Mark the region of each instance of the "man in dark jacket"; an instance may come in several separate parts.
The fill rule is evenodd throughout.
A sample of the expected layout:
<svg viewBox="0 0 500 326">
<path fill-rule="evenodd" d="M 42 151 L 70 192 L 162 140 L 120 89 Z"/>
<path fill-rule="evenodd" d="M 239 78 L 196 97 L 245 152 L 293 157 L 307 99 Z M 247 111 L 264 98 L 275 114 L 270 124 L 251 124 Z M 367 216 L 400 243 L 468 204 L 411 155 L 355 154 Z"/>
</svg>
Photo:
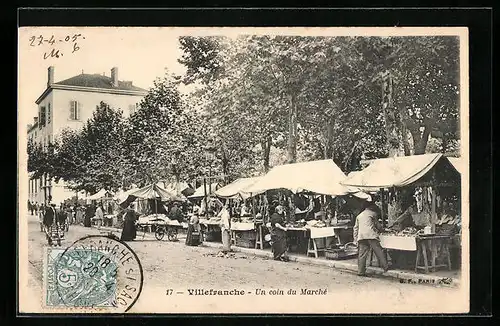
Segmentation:
<svg viewBox="0 0 500 326">
<path fill-rule="evenodd" d="M 173 220 L 177 220 L 180 224 L 183 220 L 183 215 L 181 209 L 179 208 L 177 203 L 174 203 L 172 208 L 170 211 L 169 215 L 169 219 Z"/>
</svg>

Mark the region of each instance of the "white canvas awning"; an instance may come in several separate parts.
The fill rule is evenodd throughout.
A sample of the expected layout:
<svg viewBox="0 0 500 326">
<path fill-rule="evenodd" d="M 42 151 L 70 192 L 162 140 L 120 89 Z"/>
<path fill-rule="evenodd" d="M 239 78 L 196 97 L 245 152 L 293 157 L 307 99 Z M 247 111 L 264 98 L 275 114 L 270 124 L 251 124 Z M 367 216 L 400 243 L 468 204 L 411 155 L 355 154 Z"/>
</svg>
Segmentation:
<svg viewBox="0 0 500 326">
<path fill-rule="evenodd" d="M 257 182 L 263 177 L 250 177 L 248 178 L 240 178 L 229 184 L 215 191 L 215 195 L 222 198 L 235 198 L 240 196 L 244 199 L 248 198 L 253 195 L 256 195 L 263 192 L 252 193 L 246 190 Z"/>
<path fill-rule="evenodd" d="M 111 197 L 113 196 L 111 192 L 104 190 L 106 189 L 101 189 L 100 191 L 86 198 L 89 200 L 97 200 L 102 199 L 106 197 Z"/>
<path fill-rule="evenodd" d="M 274 167 L 263 177 L 253 185 L 246 189 L 247 192 L 256 193 L 274 189 L 288 189 L 294 193 L 307 192 L 324 195 L 339 196 L 357 192 L 360 190 L 342 185 L 340 182 L 344 180 L 346 176 L 338 166 L 331 160 L 321 160 L 316 161 L 288 164 Z"/>
<path fill-rule="evenodd" d="M 426 177 L 431 170 L 439 165 L 440 169 L 447 174 L 437 174 L 441 182 L 445 182 L 452 178 L 456 177 L 458 172 L 446 157 L 441 154 L 425 154 L 423 155 L 418 155 L 399 157 L 386 158 L 373 160 L 369 166 L 363 170 L 347 177 L 342 183 L 347 186 L 356 187 L 363 190 L 376 190 L 381 188 L 402 187 L 412 184 Z"/>
<path fill-rule="evenodd" d="M 197 198 L 204 197 L 205 195 L 205 190 L 204 185 L 199 186 L 192 195 L 188 196 L 188 198 Z M 206 194 L 208 195 L 212 194 L 221 187 L 219 183 L 212 183 L 211 185 L 207 183 L 206 186 Z M 210 191 L 211 189 L 211 193 Z"/>
</svg>

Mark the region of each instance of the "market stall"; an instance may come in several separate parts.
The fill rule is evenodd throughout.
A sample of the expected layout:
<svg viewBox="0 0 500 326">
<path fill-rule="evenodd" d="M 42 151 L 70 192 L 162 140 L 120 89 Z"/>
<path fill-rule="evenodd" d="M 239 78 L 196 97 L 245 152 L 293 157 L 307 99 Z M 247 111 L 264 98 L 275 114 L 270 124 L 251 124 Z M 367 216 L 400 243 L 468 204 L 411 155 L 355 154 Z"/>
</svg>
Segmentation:
<svg viewBox="0 0 500 326">
<path fill-rule="evenodd" d="M 360 195 L 358 188 L 345 186 L 340 183 L 347 177 L 332 160 L 314 161 L 282 165 L 273 168 L 257 182 L 245 190 L 251 193 L 267 192 L 271 190 L 281 189 L 289 192 L 287 203 L 289 208 L 286 222 L 288 243 L 300 252 L 304 251 L 307 255 L 312 254 L 316 257 L 329 246 L 340 241 L 339 229 L 352 229 L 348 222 L 342 220 L 335 209 L 331 207 L 334 201 L 329 199 L 351 195 Z M 302 209 L 298 208 L 294 200 L 298 194 L 305 196 L 309 204 Z M 303 218 L 298 220 L 300 216 L 308 216 L 314 220 L 307 221 Z"/>
<path fill-rule="evenodd" d="M 86 198 L 87 202 L 95 205 L 102 204 L 103 210 L 104 215 L 102 220 L 95 216 L 91 218 L 92 223 L 96 224 L 99 223 L 105 226 L 112 226 L 116 216 L 115 212 L 116 210 L 116 204 L 114 200 L 114 194 L 110 191 L 103 189 L 94 194 Z"/>
<path fill-rule="evenodd" d="M 249 178 L 240 178 L 225 186 L 215 191 L 216 196 L 227 200 L 243 202 L 248 200 L 252 200 L 252 204 L 248 211 L 242 212 L 241 210 L 237 213 L 233 213 L 233 216 L 231 224 L 231 238 L 232 244 L 242 247 L 253 248 L 259 248 L 263 249 L 264 239 L 264 231 L 262 228 L 262 219 L 256 217 L 256 203 L 253 197 L 262 193 L 263 192 L 253 193 L 247 192 L 247 188 L 259 181 L 262 177 L 251 177 Z"/>
<path fill-rule="evenodd" d="M 382 214 L 381 221 L 386 231 L 380 235 L 381 246 L 386 249 L 389 256 L 395 263 L 414 260 L 413 266 L 416 270 L 433 271 L 440 267 L 452 268 L 450 247 L 460 230 L 460 193 L 461 179 L 460 174 L 451 162 L 441 154 L 427 154 L 402 157 L 398 157 L 375 160 L 365 169 L 356 174 L 345 179 L 342 184 L 372 192 L 379 191 Z M 406 253 L 412 253 L 411 259 Z"/>
<path fill-rule="evenodd" d="M 137 210 L 140 215 L 137 224 L 138 228 L 143 230 L 145 232 L 155 230 L 155 235 L 159 238 L 158 233 L 163 230 L 166 232 L 175 228 L 175 234 L 177 234 L 177 230 L 181 228 L 187 228 L 187 224 L 176 221 L 172 221 L 166 216 L 167 210 L 164 203 L 169 202 L 183 202 L 185 199 L 168 192 L 157 184 L 152 184 L 128 193 L 125 201 L 120 204 L 123 207 L 127 207 L 132 202 L 137 201 L 140 203 L 148 203 Z M 167 231 L 165 226 L 171 227 Z"/>
</svg>

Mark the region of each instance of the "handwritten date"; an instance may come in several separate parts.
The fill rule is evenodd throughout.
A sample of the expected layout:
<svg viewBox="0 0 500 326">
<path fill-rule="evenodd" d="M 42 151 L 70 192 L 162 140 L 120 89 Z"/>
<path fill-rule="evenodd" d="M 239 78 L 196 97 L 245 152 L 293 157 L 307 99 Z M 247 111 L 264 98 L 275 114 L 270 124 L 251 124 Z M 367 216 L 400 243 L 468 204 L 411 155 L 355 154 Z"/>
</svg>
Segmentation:
<svg viewBox="0 0 500 326">
<path fill-rule="evenodd" d="M 58 46 L 59 44 L 63 45 L 67 45 L 71 46 L 71 53 L 74 53 L 80 50 L 80 45 L 77 43 L 81 40 L 85 40 L 85 36 L 81 34 L 75 34 L 71 35 L 67 35 L 60 38 L 56 38 L 53 34 L 48 38 L 42 35 L 36 36 L 31 36 L 29 39 L 29 45 L 33 47 L 37 47 L 46 45 L 53 47 L 44 53 L 43 56 L 44 59 L 53 58 L 59 58 L 64 56 L 63 52 Z"/>
</svg>

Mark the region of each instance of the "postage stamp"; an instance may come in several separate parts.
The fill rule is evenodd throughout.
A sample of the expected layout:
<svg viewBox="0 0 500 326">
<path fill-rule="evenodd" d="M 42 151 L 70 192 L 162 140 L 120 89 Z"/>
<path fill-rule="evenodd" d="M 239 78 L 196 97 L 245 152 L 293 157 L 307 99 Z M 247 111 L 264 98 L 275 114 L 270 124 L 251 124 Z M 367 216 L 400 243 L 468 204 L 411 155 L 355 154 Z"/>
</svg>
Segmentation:
<svg viewBox="0 0 500 326">
<path fill-rule="evenodd" d="M 124 312 L 130 309 L 138 298 L 142 290 L 143 278 L 142 267 L 137 256 L 129 246 L 122 242 L 106 236 L 89 236 L 76 241 L 69 248 L 47 247 L 44 264 L 44 306 L 55 310 L 87 312 L 96 312 L 117 313 Z"/>
</svg>

